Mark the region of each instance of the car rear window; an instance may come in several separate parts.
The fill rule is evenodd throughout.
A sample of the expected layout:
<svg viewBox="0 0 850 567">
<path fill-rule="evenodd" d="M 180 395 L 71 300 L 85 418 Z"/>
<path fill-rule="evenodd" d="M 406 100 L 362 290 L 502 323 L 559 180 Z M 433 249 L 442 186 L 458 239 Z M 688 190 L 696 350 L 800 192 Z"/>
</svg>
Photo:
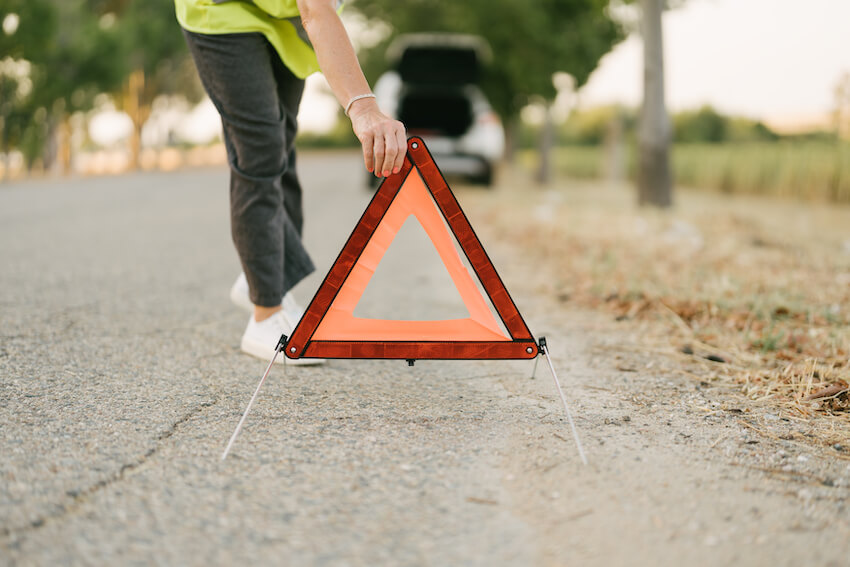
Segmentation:
<svg viewBox="0 0 850 567">
<path fill-rule="evenodd" d="M 435 90 L 408 88 L 401 98 L 399 108 L 399 119 L 403 122 L 410 133 L 416 133 L 422 135 L 439 135 L 457 137 L 466 133 L 473 123 L 473 115 L 471 102 L 464 92 L 458 89 Z"/>
</svg>

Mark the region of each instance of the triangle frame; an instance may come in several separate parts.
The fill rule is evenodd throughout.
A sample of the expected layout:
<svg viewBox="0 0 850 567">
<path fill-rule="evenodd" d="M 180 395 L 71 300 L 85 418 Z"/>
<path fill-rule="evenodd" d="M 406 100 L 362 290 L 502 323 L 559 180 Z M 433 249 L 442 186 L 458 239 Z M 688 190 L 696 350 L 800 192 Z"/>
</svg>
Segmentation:
<svg viewBox="0 0 850 567">
<path fill-rule="evenodd" d="M 401 359 L 533 359 L 540 353 L 538 346 L 455 197 L 421 138 L 411 137 L 407 144 L 407 152 L 400 172 L 385 179 L 373 197 L 282 350 L 288 358 Z M 367 332 L 362 339 L 341 333 L 337 339 L 328 323 L 316 334 L 323 322 L 333 320 L 332 307 L 349 280 L 358 263 L 411 175 L 418 173 L 424 187 L 468 261 L 507 332 L 507 336 L 495 337 L 493 333 L 483 332 L 480 341 L 474 338 L 475 333 L 460 333 L 461 338 L 425 336 L 424 340 L 416 337 L 415 325 L 427 322 L 410 322 L 414 332 L 381 339 Z M 459 277 L 452 277 L 463 296 Z M 433 244 L 437 245 L 434 235 L 430 234 Z M 471 323 L 472 319 L 454 320 Z M 446 268 L 452 271 L 442 255 Z M 365 320 L 380 324 L 379 320 Z M 386 321 L 390 324 L 402 322 Z"/>
</svg>

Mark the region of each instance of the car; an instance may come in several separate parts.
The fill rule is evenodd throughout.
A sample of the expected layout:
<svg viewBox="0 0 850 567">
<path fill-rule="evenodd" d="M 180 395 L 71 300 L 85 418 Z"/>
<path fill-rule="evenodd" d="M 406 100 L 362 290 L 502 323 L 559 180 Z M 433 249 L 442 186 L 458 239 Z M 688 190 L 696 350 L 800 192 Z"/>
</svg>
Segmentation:
<svg viewBox="0 0 850 567">
<path fill-rule="evenodd" d="M 470 35 L 429 33 L 401 35 L 393 41 L 387 51 L 390 68 L 375 83 L 374 92 L 383 111 L 401 121 L 409 134 L 422 137 L 441 171 L 447 176 L 461 176 L 473 182 L 490 186 L 493 181 L 495 167 L 504 154 L 505 142 L 504 128 L 479 85 L 483 67 L 491 57 L 489 47 L 482 38 Z"/>
</svg>

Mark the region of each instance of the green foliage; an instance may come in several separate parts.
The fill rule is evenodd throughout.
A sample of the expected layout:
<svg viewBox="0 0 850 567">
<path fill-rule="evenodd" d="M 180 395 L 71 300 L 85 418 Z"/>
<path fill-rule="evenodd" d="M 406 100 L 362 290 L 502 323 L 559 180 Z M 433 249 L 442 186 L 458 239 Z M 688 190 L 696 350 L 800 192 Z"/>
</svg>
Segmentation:
<svg viewBox="0 0 850 567">
<path fill-rule="evenodd" d="M 101 0 L 101 4 L 113 10 L 117 18 L 115 26 L 122 39 L 121 51 L 125 64 L 125 75 L 134 70 L 144 70 L 146 83 L 145 102 L 150 103 L 155 96 L 166 94 L 181 94 L 191 101 L 198 101 L 204 93 L 198 80 L 181 31 L 174 14 L 174 0 Z"/>
<path fill-rule="evenodd" d="M 116 54 L 120 54 L 118 33 L 102 27 L 97 14 L 91 12 L 91 3 L 84 0 L 5 0 L 0 5 L 0 21 L 12 14 L 17 16 L 19 23 L 13 34 L 0 32 L 0 42 L 5 58 L 0 74 L 0 82 L 26 83 L 27 88 L 3 89 L 11 98 L 4 98 L 0 108 L 3 128 L 1 148 L 5 151 L 14 146 L 20 146 L 30 163 L 40 154 L 40 150 L 57 124 L 68 113 L 89 108 L 98 93 L 116 88 L 122 80 L 122 64 Z M 10 76 L 9 69 L 18 69 L 27 67 L 25 76 Z"/>
<path fill-rule="evenodd" d="M 52 0 L 51 4 L 58 20 L 54 33 L 45 39 L 47 50 L 44 59 L 30 59 L 34 66 L 33 77 L 38 81 L 33 93 L 50 112 L 52 104 L 61 103 L 59 111 L 69 113 L 90 108 L 96 94 L 118 88 L 123 78 L 123 62 L 115 55 L 120 53 L 120 37 L 117 30 L 101 25 L 100 17 L 91 11 L 88 0 Z"/>
<path fill-rule="evenodd" d="M 595 146 L 570 145 L 556 148 L 553 155 L 554 168 L 558 175 L 575 179 L 597 179 L 604 177 L 606 164 L 606 155 L 601 147 Z M 536 166 L 536 160 L 530 151 L 524 151 L 521 155 L 521 163 L 530 169 Z"/>
<path fill-rule="evenodd" d="M 747 142 L 770 141 L 778 139 L 777 135 L 761 122 L 739 117 L 730 117 L 719 113 L 710 106 L 704 106 L 697 110 L 677 113 L 673 118 L 674 140 L 679 143 L 717 143 L 729 141 L 738 142 Z"/>
<path fill-rule="evenodd" d="M 158 94 L 182 93 L 192 100 L 199 100 L 202 92 L 175 17 L 173 0 L 0 0 L 0 23 L 10 14 L 15 14 L 19 23 L 13 34 L 0 31 L 0 116 L 0 152 L 15 146 L 24 151 L 30 163 L 37 156 L 59 122 L 71 113 L 90 109 L 98 93 L 118 93 L 129 74 L 137 69 L 145 72 L 145 85 L 141 103 L 149 105 Z M 29 64 L 26 77 L 13 76 L 8 69 L 18 69 L 20 63 Z"/>
<path fill-rule="evenodd" d="M 776 141 L 780 139 L 780 136 L 774 132 L 762 122 L 739 117 L 729 117 L 727 121 L 726 135 L 728 141 L 739 142 L 757 142 Z"/>
<path fill-rule="evenodd" d="M 709 106 L 705 106 L 695 111 L 688 111 L 677 114 L 673 117 L 674 140 L 678 142 L 688 143 L 693 142 L 720 142 L 726 140 L 728 122 L 727 118 L 721 115 Z"/>
<path fill-rule="evenodd" d="M 779 140 L 779 136 L 761 122 L 741 117 L 722 115 L 707 105 L 699 109 L 681 112 L 672 116 L 676 143 L 766 142 Z M 572 112 L 567 121 L 559 127 L 558 140 L 561 144 L 574 145 L 602 145 L 610 134 L 614 121 L 619 120 L 623 138 L 633 140 L 637 124 L 637 110 L 614 106 L 602 106 Z"/>
<path fill-rule="evenodd" d="M 573 112 L 568 119 L 559 129 L 559 142 L 563 144 L 576 145 L 598 145 L 603 143 L 611 134 L 615 121 L 619 121 L 622 135 L 625 136 L 634 131 L 637 121 L 636 111 L 616 106 L 603 106 L 583 111 Z"/>
<path fill-rule="evenodd" d="M 0 29 L 0 59 L 11 58 L 17 60 L 27 58 L 42 59 L 47 48 L 44 38 L 54 36 L 56 29 L 56 13 L 50 3 L 43 0 L 0 0 L 0 24 L 4 21 L 7 16 L 16 15 L 18 20 L 18 25 L 14 32 L 9 34 Z"/>
<path fill-rule="evenodd" d="M 608 17 L 606 0 L 467 0 L 463 2 L 445 2 L 438 0 L 412 0 L 401 4 L 394 0 L 358 0 L 351 6 L 370 20 L 386 22 L 393 30 L 392 36 L 364 54 L 364 67 L 372 81 L 386 68 L 383 54 L 391 38 L 400 34 L 418 32 L 452 32 L 479 35 L 487 40 L 493 52 L 493 64 L 487 69 L 483 85 L 495 110 L 507 121 L 535 96 L 550 100 L 557 94 L 552 81 L 553 73 L 560 71 L 567 72 L 574 78 L 577 86 L 584 84 L 602 56 L 622 37 L 622 30 Z"/>
</svg>

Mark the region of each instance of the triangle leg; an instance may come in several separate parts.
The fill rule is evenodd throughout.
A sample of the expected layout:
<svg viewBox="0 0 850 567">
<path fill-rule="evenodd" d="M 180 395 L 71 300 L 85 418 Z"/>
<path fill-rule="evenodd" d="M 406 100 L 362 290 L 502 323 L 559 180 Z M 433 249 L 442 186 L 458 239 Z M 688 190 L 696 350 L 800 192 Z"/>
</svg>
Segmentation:
<svg viewBox="0 0 850 567">
<path fill-rule="evenodd" d="M 586 466 L 588 462 L 575 425 L 564 394 L 552 363 L 545 338 L 541 337 L 540 344 L 545 356 L 561 400 L 572 431 L 573 436 L 581 459 Z"/>
<path fill-rule="evenodd" d="M 239 434 L 244 423 L 265 381 L 269 374 L 278 355 L 281 351 L 286 342 L 287 337 L 284 334 L 280 339 L 273 356 L 270 362 L 246 408 L 221 457 L 221 461 L 226 459 L 234 443 Z M 284 373 L 286 366 L 284 357 Z"/>
</svg>

